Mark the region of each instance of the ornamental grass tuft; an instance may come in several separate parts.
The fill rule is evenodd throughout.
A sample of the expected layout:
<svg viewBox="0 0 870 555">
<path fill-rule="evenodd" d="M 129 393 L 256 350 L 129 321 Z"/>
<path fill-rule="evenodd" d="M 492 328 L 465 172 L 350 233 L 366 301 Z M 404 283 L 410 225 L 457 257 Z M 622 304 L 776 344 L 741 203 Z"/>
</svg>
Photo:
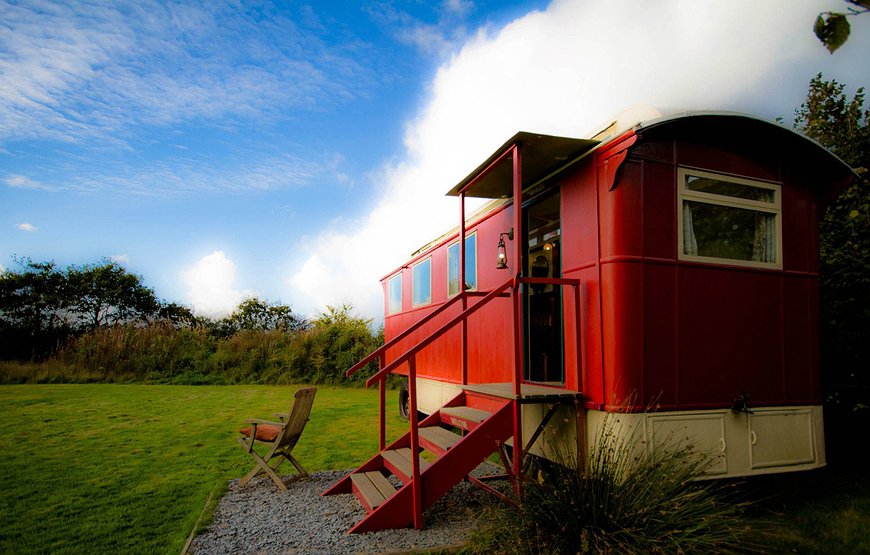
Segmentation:
<svg viewBox="0 0 870 555">
<path fill-rule="evenodd" d="M 559 464 L 539 459 L 527 468 L 522 504 L 517 508 L 507 507 L 496 510 L 485 517 L 488 522 L 472 539 L 468 551 L 474 553 L 608 553 L 631 554 L 664 553 L 744 553 L 763 551 L 767 525 L 756 520 L 751 528 L 741 517 L 750 502 L 741 500 L 737 485 L 732 482 L 700 480 L 713 458 L 699 451 L 686 441 L 671 437 L 655 444 L 646 442 L 642 428 L 623 425 L 618 414 L 610 414 L 605 419 L 585 460 L 579 459 L 566 448 L 555 449 Z"/>
</svg>

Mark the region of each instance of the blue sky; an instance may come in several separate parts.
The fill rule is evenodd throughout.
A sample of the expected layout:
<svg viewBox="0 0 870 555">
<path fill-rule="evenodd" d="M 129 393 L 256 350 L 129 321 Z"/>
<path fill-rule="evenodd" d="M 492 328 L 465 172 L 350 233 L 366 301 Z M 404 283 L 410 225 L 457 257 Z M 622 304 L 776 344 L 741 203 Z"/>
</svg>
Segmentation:
<svg viewBox="0 0 870 555">
<path fill-rule="evenodd" d="M 710 1 L 704 0 L 631 0 L 332 2 L 0 2 L 0 266 L 14 270 L 13 255 L 79 265 L 111 256 L 145 279 L 161 298 L 189 305 L 201 313 L 220 314 L 250 295 L 290 304 L 298 312 L 311 315 L 329 303 L 352 303 L 367 317 L 381 317 L 379 279 L 419 246 L 454 224 L 458 206 L 442 195 L 517 129 L 581 136 L 618 111 L 640 103 L 663 109 L 726 109 L 789 119 L 805 96 L 808 80 L 819 71 L 855 87 L 870 84 L 870 15 L 855 19 L 852 40 L 831 57 L 811 35 L 812 20 L 820 10 L 844 8 L 841 0 Z"/>
</svg>

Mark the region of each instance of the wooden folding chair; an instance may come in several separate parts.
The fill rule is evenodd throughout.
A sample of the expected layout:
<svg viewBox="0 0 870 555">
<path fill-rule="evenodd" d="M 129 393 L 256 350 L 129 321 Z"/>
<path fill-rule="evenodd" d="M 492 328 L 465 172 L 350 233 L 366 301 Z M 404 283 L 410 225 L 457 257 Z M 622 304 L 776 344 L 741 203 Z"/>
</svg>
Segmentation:
<svg viewBox="0 0 870 555">
<path fill-rule="evenodd" d="M 244 436 L 238 438 L 241 445 L 258 464 L 240 481 L 240 486 L 244 486 L 255 476 L 264 473 L 271 477 L 280 489 L 286 491 L 288 487 L 275 471 L 284 461 L 289 460 L 300 474 L 287 483 L 308 477 L 308 473 L 296 459 L 292 456 L 291 452 L 297 443 L 308 421 L 317 389 L 313 387 L 297 390 L 290 413 L 276 413 L 279 423 L 256 419 L 245 420 L 251 425 L 238 431 Z M 254 448 L 256 444 L 269 446 L 262 457 Z M 273 466 L 269 464 L 273 460 L 278 463 Z"/>
</svg>

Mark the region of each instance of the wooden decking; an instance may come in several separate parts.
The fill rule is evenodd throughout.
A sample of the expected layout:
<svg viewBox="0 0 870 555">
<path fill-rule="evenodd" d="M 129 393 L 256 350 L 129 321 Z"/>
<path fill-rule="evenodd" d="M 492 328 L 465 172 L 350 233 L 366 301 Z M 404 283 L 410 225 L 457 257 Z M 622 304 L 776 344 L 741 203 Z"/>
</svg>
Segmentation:
<svg viewBox="0 0 870 555">
<path fill-rule="evenodd" d="M 583 399 L 582 392 L 555 387 L 524 383 L 521 387 L 521 404 L 542 403 L 550 403 L 571 400 Z M 463 390 L 507 399 L 516 400 L 513 383 L 508 382 L 498 383 L 470 384 L 462 386 Z"/>
</svg>

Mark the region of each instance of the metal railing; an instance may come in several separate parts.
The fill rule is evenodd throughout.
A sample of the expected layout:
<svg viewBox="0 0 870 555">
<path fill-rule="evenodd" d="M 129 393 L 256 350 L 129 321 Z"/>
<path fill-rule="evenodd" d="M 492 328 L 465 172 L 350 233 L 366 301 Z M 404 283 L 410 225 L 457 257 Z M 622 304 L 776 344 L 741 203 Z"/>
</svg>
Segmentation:
<svg viewBox="0 0 870 555">
<path fill-rule="evenodd" d="M 375 360 L 379 360 L 379 370 L 365 382 L 366 387 L 371 387 L 376 381 L 379 385 L 379 450 L 385 449 L 385 393 L 387 377 L 407 362 L 408 370 L 409 413 L 413 492 L 415 507 L 415 525 L 422 494 L 419 484 L 419 443 L 417 409 L 417 381 L 416 354 L 495 299 L 509 296 L 506 292 L 510 288 L 514 337 L 514 370 L 512 379 L 515 399 L 514 406 L 514 429 L 513 472 L 516 477 L 520 475 L 523 457 L 521 404 L 524 361 L 522 354 L 523 335 L 521 318 L 522 302 L 520 291 L 521 284 L 569 286 L 574 290 L 575 336 L 578 360 L 581 355 L 580 334 L 580 280 L 560 278 L 533 278 L 515 277 L 488 292 L 475 292 L 463 291 L 392 339 L 350 368 L 346 373 L 347 378 Z M 480 301 L 466 308 L 389 363 L 385 364 L 387 351 L 454 305 L 469 297 L 481 297 Z"/>
</svg>

